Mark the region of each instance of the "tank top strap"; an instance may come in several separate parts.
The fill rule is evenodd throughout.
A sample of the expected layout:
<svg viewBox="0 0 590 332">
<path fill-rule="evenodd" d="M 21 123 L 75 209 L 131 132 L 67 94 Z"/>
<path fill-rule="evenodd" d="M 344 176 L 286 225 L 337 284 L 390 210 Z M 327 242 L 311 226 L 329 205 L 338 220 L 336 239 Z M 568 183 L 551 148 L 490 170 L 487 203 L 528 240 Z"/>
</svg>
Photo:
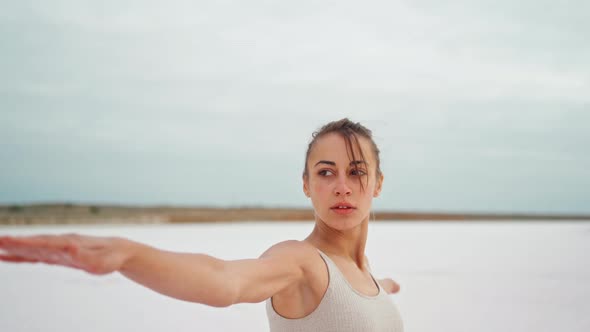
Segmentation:
<svg viewBox="0 0 590 332">
<path fill-rule="evenodd" d="M 367 295 L 359 292 L 351 285 L 342 272 L 330 257 L 319 249 L 316 248 L 320 255 L 323 259 L 328 267 L 329 279 L 329 287 L 339 286 L 348 288 L 360 296 L 366 298 L 374 298 L 382 296 L 386 293 L 377 280 L 369 270 L 369 273 L 372 279 L 378 290 L 378 293 L 375 295 Z"/>
<path fill-rule="evenodd" d="M 318 252 L 321 257 L 325 263 L 328 271 L 329 284 L 329 288 L 334 282 L 334 277 L 338 278 L 343 277 L 340 271 L 337 266 L 328 255 L 323 252 L 319 249 L 317 249 Z"/>
<path fill-rule="evenodd" d="M 327 266 L 330 280 L 334 277 L 344 278 L 343 274 L 342 273 L 338 267 L 330 257 L 319 249 L 317 249 L 318 252 L 325 262 Z"/>
</svg>

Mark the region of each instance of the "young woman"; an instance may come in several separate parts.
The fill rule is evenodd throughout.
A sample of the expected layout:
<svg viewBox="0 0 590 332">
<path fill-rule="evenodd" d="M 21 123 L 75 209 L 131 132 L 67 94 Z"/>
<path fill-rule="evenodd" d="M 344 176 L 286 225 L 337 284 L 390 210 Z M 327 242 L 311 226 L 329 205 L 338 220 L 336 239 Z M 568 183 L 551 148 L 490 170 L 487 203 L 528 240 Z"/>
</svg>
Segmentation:
<svg viewBox="0 0 590 332">
<path fill-rule="evenodd" d="M 223 307 L 238 303 L 252 303 L 265 301 L 271 331 L 403 331 L 400 313 L 386 293 L 396 293 L 400 287 L 391 279 L 375 280 L 371 274 L 365 250 L 372 200 L 380 194 L 383 182 L 378 149 L 369 130 L 358 123 L 343 119 L 329 123 L 313 134 L 313 138 L 308 147 L 303 175 L 303 191 L 311 200 L 315 213 L 315 226 L 307 238 L 301 241 L 291 240 L 274 245 L 256 259 L 226 261 L 203 254 L 176 253 L 157 249 L 147 245 L 116 237 L 95 237 L 72 234 L 52 236 L 0 237 L 0 260 L 8 262 L 38 262 L 68 266 L 99 275 L 117 271 L 132 280 L 167 296 L 217 307 Z"/>
</svg>

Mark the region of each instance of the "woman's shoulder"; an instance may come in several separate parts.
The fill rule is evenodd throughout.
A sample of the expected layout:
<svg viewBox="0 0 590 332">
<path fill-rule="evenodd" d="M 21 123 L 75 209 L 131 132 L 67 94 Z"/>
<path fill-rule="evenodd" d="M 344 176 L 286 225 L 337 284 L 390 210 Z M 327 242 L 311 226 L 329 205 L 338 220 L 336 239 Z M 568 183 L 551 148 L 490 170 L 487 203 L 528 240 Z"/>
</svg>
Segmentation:
<svg viewBox="0 0 590 332">
<path fill-rule="evenodd" d="M 293 240 L 288 240 L 277 243 L 273 245 L 264 252 L 260 257 L 276 256 L 280 256 L 301 257 L 306 258 L 310 256 L 319 256 L 318 249 L 311 244 L 305 241 Z"/>
<path fill-rule="evenodd" d="M 307 241 L 289 240 L 277 243 L 272 246 L 263 253 L 259 258 L 269 258 L 282 261 L 288 264 L 296 264 L 302 271 L 307 278 L 316 279 L 318 273 L 321 274 L 326 270 L 324 261 L 321 257 L 317 248 Z"/>
</svg>

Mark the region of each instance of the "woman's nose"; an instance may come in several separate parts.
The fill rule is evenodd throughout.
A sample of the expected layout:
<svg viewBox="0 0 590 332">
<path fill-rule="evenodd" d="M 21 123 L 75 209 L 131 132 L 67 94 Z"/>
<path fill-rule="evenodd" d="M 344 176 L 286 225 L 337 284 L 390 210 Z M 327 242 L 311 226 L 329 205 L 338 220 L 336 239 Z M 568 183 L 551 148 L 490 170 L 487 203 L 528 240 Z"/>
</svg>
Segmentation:
<svg viewBox="0 0 590 332">
<path fill-rule="evenodd" d="M 347 184 L 345 180 L 339 180 L 334 189 L 334 193 L 336 196 L 340 196 L 344 195 L 348 196 L 352 193 L 350 188 Z"/>
</svg>

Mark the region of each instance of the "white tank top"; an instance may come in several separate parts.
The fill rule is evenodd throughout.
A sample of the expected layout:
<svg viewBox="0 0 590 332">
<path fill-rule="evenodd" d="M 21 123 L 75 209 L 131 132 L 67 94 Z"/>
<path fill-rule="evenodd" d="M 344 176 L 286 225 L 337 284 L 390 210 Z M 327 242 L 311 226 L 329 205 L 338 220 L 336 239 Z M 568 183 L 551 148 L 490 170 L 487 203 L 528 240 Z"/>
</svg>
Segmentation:
<svg viewBox="0 0 590 332">
<path fill-rule="evenodd" d="M 325 294 L 317 308 L 311 313 L 303 318 L 291 319 L 280 316 L 274 309 L 272 305 L 272 298 L 266 299 L 266 309 L 271 332 L 294 332 L 298 331 L 305 332 L 314 331 L 329 332 L 333 331 L 343 332 L 347 331 L 370 332 L 403 332 L 403 326 L 401 317 L 397 308 L 378 282 L 379 293 L 375 296 L 368 296 L 360 293 L 351 286 L 333 261 L 326 255 L 318 250 L 327 266 L 329 275 L 329 283 Z"/>
</svg>

